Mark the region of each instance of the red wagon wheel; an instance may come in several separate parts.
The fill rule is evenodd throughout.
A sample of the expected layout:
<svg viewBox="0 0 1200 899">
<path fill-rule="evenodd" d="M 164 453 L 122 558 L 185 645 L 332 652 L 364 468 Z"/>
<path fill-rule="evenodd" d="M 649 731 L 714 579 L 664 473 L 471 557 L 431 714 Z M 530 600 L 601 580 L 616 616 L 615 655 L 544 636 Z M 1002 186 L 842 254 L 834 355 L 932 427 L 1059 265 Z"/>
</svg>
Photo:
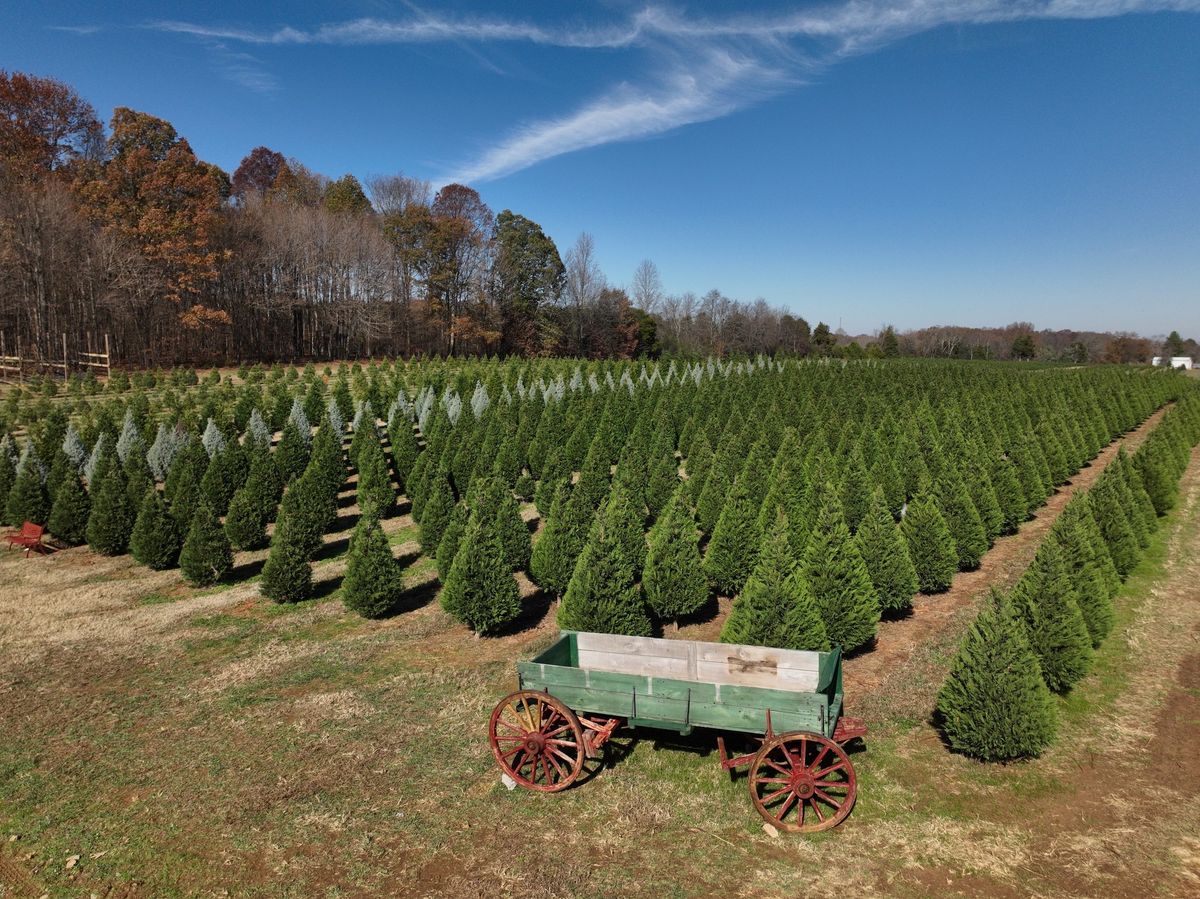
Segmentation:
<svg viewBox="0 0 1200 899">
<path fill-rule="evenodd" d="M 492 751 L 499 765 L 516 783 L 529 789 L 544 792 L 556 792 L 565 789 L 575 781 L 584 767 L 585 751 L 582 729 L 576 715 L 560 701 L 547 693 L 531 691 L 518 691 L 504 698 L 493 711 L 489 725 L 489 738 Z"/>
<path fill-rule="evenodd" d="M 776 736 L 764 743 L 752 761 L 749 773 L 749 788 L 753 804 L 763 818 L 778 829 L 791 832 L 815 832 L 835 827 L 848 816 L 856 798 L 856 776 L 849 758 L 838 744 L 816 733 L 792 732 Z"/>
</svg>

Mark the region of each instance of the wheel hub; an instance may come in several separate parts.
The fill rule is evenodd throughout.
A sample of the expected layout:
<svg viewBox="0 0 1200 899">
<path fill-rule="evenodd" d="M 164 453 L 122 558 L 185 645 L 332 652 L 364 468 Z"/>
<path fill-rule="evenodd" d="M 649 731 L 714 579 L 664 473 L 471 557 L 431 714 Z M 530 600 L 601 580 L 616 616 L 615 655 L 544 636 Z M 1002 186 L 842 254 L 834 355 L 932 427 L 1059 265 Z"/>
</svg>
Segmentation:
<svg viewBox="0 0 1200 899">
<path fill-rule="evenodd" d="M 791 779 L 791 787 L 793 791 L 799 798 L 806 799 L 810 797 L 814 794 L 814 785 L 808 771 L 799 771 L 794 774 Z"/>
</svg>

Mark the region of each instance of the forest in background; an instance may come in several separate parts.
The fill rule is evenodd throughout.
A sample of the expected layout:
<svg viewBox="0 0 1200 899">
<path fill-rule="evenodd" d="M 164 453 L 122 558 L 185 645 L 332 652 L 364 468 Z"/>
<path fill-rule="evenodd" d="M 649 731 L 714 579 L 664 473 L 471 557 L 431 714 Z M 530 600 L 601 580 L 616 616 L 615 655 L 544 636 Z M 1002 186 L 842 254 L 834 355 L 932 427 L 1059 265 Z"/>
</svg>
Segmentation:
<svg viewBox="0 0 1200 899">
<path fill-rule="evenodd" d="M 0 327 L 8 350 L 34 363 L 62 361 L 64 334 L 70 358 L 88 349 L 89 336 L 112 335 L 114 362 L 130 366 L 391 356 L 506 355 L 617 358 L 746 354 L 889 356 L 1144 362 L 1165 347 L 1165 355 L 1200 355 L 1196 342 L 1173 332 L 1164 343 L 1129 334 L 1037 330 L 1026 322 L 995 328 L 932 327 L 901 333 L 890 326 L 856 338 L 773 306 L 763 299 L 741 302 L 716 291 L 667 295 L 653 261 L 643 260 L 626 286 L 617 286 L 600 270 L 592 237 L 584 232 L 564 254 L 538 223 L 512 210 L 493 211 L 475 189 L 458 183 L 439 188 L 402 174 L 331 179 L 272 148 L 253 148 L 231 175 L 198 157 L 169 121 L 119 106 L 105 129 L 91 104 L 61 81 L 0 70 Z"/>
</svg>

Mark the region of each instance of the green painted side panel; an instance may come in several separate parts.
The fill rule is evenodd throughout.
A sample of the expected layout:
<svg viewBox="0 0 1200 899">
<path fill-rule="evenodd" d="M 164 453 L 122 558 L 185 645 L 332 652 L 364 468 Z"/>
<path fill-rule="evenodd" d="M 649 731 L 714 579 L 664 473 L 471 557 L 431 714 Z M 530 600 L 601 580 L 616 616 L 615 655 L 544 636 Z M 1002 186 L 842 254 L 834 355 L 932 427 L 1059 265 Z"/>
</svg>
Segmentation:
<svg viewBox="0 0 1200 899">
<path fill-rule="evenodd" d="M 831 734 L 838 718 L 830 713 L 830 702 L 823 693 L 812 694 L 741 686 L 723 685 L 579 669 L 535 662 L 519 662 L 518 669 L 523 689 L 547 690 L 574 710 L 636 719 L 670 729 L 700 727 L 760 734 L 766 731 L 767 709 L 770 714 L 774 731 L 805 730 Z"/>
</svg>

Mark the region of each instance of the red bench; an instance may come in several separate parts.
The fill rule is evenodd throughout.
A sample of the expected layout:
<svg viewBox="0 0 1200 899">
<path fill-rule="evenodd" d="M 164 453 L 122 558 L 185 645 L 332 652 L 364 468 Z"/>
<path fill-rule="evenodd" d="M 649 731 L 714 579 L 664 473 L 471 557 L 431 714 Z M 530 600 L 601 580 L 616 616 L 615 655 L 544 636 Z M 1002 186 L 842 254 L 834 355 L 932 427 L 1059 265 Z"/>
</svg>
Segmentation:
<svg viewBox="0 0 1200 899">
<path fill-rule="evenodd" d="M 16 547 L 23 547 L 27 556 L 30 551 L 40 552 L 48 552 L 49 548 L 41 541 L 45 531 L 44 526 L 25 521 L 20 532 L 4 535 L 10 549 Z"/>
</svg>

